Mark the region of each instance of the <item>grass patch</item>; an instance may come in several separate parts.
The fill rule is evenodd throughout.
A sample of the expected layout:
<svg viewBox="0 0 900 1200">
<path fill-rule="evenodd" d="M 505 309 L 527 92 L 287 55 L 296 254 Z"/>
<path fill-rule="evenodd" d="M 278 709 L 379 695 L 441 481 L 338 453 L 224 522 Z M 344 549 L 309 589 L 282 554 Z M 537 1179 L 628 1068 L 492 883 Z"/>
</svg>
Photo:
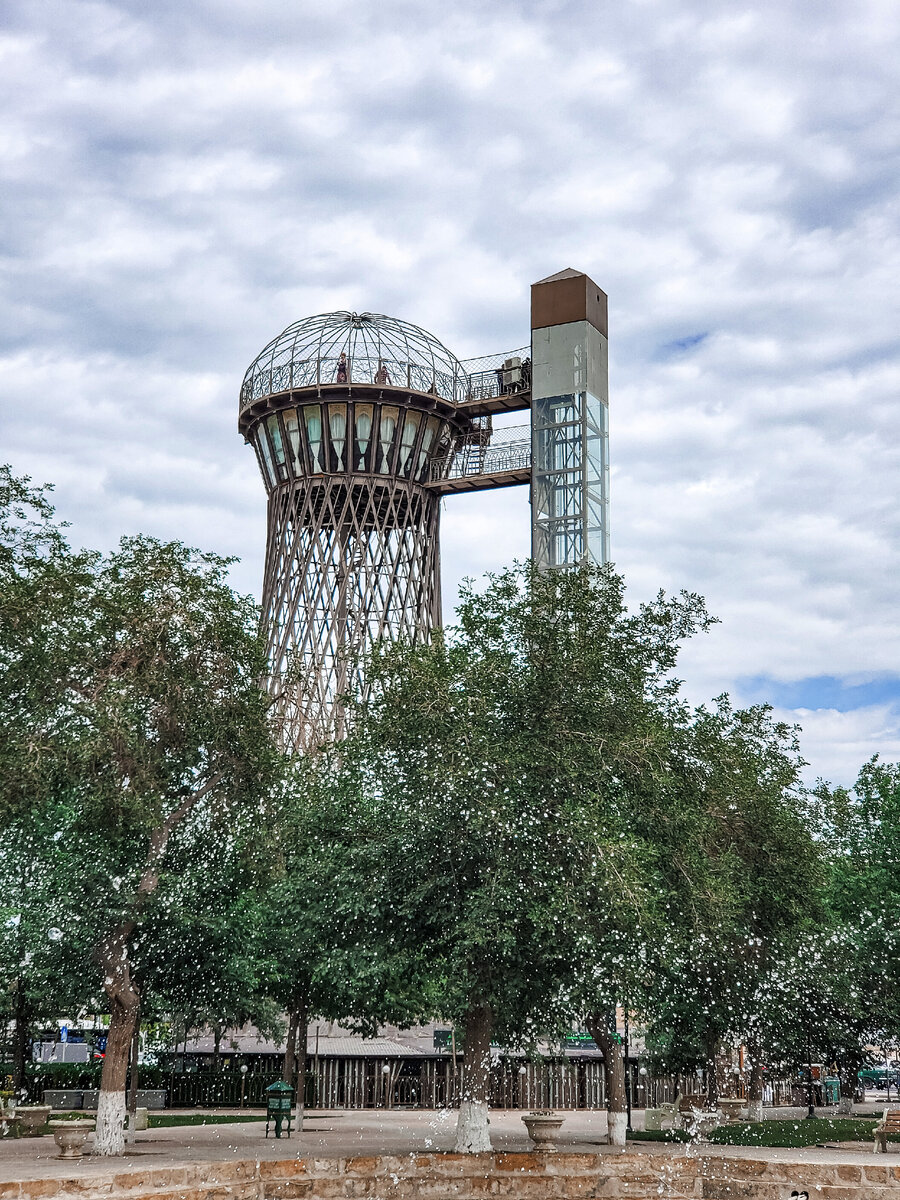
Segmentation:
<svg viewBox="0 0 900 1200">
<path fill-rule="evenodd" d="M 872 1142 L 874 1119 L 868 1115 L 861 1117 L 765 1120 L 760 1122 L 727 1124 L 711 1131 L 706 1139 L 709 1143 L 727 1145 L 799 1148 L 830 1142 Z M 627 1133 L 627 1140 L 661 1142 L 685 1142 L 691 1140 L 684 1130 L 671 1130 L 631 1131 Z"/>
<path fill-rule="evenodd" d="M 149 1128 L 163 1128 L 185 1126 L 197 1126 L 254 1122 L 262 1122 L 266 1119 L 265 1114 L 254 1113 L 238 1114 L 197 1113 L 183 1114 L 148 1114 Z"/>
<path fill-rule="evenodd" d="M 820 1143 L 850 1141 L 871 1142 L 873 1137 L 873 1124 L 871 1119 L 846 1117 L 842 1118 L 830 1118 L 767 1120 L 751 1123 L 738 1123 L 722 1126 L 710 1132 L 707 1140 L 713 1144 L 795 1148 L 813 1146 Z"/>
<path fill-rule="evenodd" d="M 627 1131 L 626 1136 L 627 1140 L 660 1142 L 688 1142 L 690 1138 L 686 1131 L 678 1129 L 667 1129 L 663 1130 L 653 1130 L 643 1131 L 637 1130 Z"/>
</svg>

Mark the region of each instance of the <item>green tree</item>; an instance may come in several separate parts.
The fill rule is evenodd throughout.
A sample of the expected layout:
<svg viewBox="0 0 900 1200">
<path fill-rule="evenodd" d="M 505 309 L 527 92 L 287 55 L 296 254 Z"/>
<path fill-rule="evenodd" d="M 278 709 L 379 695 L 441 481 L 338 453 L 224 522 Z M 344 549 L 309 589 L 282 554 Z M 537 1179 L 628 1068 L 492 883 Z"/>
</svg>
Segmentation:
<svg viewBox="0 0 900 1200">
<path fill-rule="evenodd" d="M 366 665 L 367 693 L 351 701 L 350 734 L 337 753 L 323 758 L 317 846 L 332 923 L 331 972 L 357 981 L 356 1008 L 375 1020 L 405 1022 L 434 1014 L 454 1020 L 464 1029 L 464 1072 L 457 1147 L 471 1152 L 488 1148 L 487 1109 L 491 1041 L 527 1045 L 548 1032 L 560 1032 L 600 1000 L 604 1008 L 621 975 L 622 945 L 639 936 L 655 902 L 655 867 L 626 821 L 635 803 L 630 793 L 664 762 L 665 711 L 678 692 L 670 676 L 680 641 L 709 622 L 701 600 L 694 596 L 657 600 L 631 615 L 625 609 L 623 581 L 612 570 L 588 567 L 546 574 L 523 566 L 490 578 L 483 593 L 464 588 L 456 626 L 436 635 L 428 645 L 381 644 Z"/>
<path fill-rule="evenodd" d="M 13 1051 L 15 1087 L 22 1088 L 31 1020 L 48 1014 L 48 1006 L 72 1000 L 64 973 L 53 970 L 65 955 L 71 957 L 71 943 L 62 946 L 54 940 L 59 924 L 59 906 L 52 902 L 65 883 L 64 848 L 53 841 L 58 830 L 54 795 L 64 786 L 65 757 L 57 752 L 61 724 L 60 685 L 68 667 L 68 634 L 77 602 L 96 565 L 96 555 L 73 552 L 67 543 L 64 526 L 55 521 L 49 487 L 33 487 L 28 478 L 16 478 L 8 465 L 0 465 L 0 827 L 4 831 L 0 843 L 0 978 L 14 1024 Z M 53 853 L 41 855 L 46 846 Z M 35 814 L 31 824 L 25 815 Z"/>
<path fill-rule="evenodd" d="M 662 797 L 664 808 L 648 805 L 636 817 L 656 844 L 670 914 L 665 932 L 653 945 L 642 998 L 650 1041 L 675 1070 L 706 1066 L 708 1106 L 715 1109 L 722 1081 L 717 1066 L 723 1040 L 748 1040 L 755 1069 L 750 1100 L 759 1100 L 760 1065 L 772 1036 L 771 985 L 787 954 L 796 949 L 821 910 L 824 870 L 820 851 L 812 836 L 809 809 L 800 781 L 801 762 L 794 729 L 774 720 L 767 705 L 736 711 L 723 696 L 712 709 L 699 708 L 684 727 L 682 742 L 673 755 L 671 781 Z"/>
<path fill-rule="evenodd" d="M 97 986 L 90 962 L 91 929 L 76 905 L 72 904 L 69 886 L 75 861 L 64 840 L 65 816 L 55 804 L 42 809 L 29 811 L 28 815 L 4 819 L 0 841 L 0 1002 L 7 1001 L 4 1017 L 14 1022 L 12 1053 L 14 1086 L 18 1092 L 25 1087 L 25 1071 L 30 1049 L 30 1030 L 37 1021 L 52 1021 L 62 1013 L 76 1012 L 88 1006 L 91 990 Z"/>
<path fill-rule="evenodd" d="M 323 831 L 321 823 L 330 808 L 321 804 L 321 774 L 313 759 L 299 757 L 291 763 L 283 786 L 271 796 L 266 844 L 271 868 L 265 887 L 254 896 L 262 992 L 287 1018 L 283 1072 L 284 1081 L 296 1087 L 296 1129 L 303 1128 L 308 1025 L 313 1015 L 331 1019 L 352 1020 L 360 978 L 360 963 L 344 962 L 338 975 L 333 957 L 323 953 L 330 939 L 333 916 L 329 905 L 323 901 L 333 883 L 325 873 L 325 865 L 319 854 Z"/>
<path fill-rule="evenodd" d="M 849 1111 L 866 1045 L 895 1041 L 900 1033 L 900 764 L 881 763 L 877 756 L 862 766 L 853 788 L 833 787 L 821 781 L 815 789 L 816 815 L 828 868 L 825 912 L 818 928 L 810 935 L 804 954 L 806 967 L 798 986 L 818 1016 L 815 1035 L 822 1052 L 835 1061 L 840 1074 L 843 1106 Z"/>
<path fill-rule="evenodd" d="M 58 924 L 65 938 L 84 944 L 87 930 L 110 1012 L 110 1027 L 102 1074 L 94 1152 L 115 1155 L 123 1150 L 124 1088 L 132 1036 L 140 1002 L 135 955 L 150 946 L 153 921 L 185 901 L 172 864 L 186 849 L 198 860 L 208 857 L 217 838 L 229 838 L 239 814 L 263 803 L 278 776 L 281 761 L 272 740 L 264 691 L 265 658 L 254 605 L 228 587 L 228 560 L 146 537 L 126 538 L 111 555 L 72 554 L 44 496 L 6 473 L 0 518 L 0 667 L 0 709 L 11 718 L 1 754 L 7 772 L 3 803 L 9 820 L 41 819 L 55 805 L 68 815 L 61 827 L 70 867 L 68 887 L 55 898 L 59 908 L 80 898 L 79 924 Z"/>
</svg>

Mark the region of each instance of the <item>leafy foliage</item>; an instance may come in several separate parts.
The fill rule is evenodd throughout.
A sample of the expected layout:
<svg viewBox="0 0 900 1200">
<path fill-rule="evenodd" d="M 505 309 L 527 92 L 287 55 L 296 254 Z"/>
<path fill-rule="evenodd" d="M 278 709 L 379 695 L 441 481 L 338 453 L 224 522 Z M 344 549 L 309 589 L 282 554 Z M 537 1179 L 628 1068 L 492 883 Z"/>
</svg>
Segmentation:
<svg viewBox="0 0 900 1200">
<path fill-rule="evenodd" d="M 282 766 L 269 729 L 264 652 L 254 604 L 230 590 L 226 559 L 145 537 L 127 538 L 109 556 L 71 551 L 44 494 L 3 472 L 0 476 L 0 716 L 7 724 L 0 755 L 4 784 L 0 807 L 6 830 L 0 853 L 0 892 L 3 902 L 0 972 L 46 1004 L 97 1007 L 101 987 L 107 992 L 116 1029 L 117 1004 L 133 1023 L 142 982 L 157 990 L 157 1003 L 173 1004 L 178 988 L 190 990 L 194 1006 L 215 1002 L 218 995 L 252 988 L 253 967 L 238 952 L 240 905 L 227 885 L 249 880 L 258 823 L 246 818 L 267 799 Z M 116 1053 L 108 1052 L 104 1072 L 118 1055 L 121 1087 L 127 1030 Z M 171 968 L 179 955 L 184 972 L 179 985 Z"/>
<path fill-rule="evenodd" d="M 439 1013 L 459 1020 L 477 1003 L 491 1006 L 495 1036 L 512 1043 L 567 1026 L 585 1001 L 575 985 L 580 978 L 595 992 L 604 955 L 611 960 L 654 919 L 655 857 L 631 820 L 642 796 L 667 769 L 670 709 L 676 705 L 677 683 L 670 678 L 680 640 L 709 621 L 699 597 L 660 598 L 631 615 L 625 608 L 623 582 L 613 571 L 587 567 L 577 571 L 544 574 L 523 566 L 491 578 L 484 593 L 464 589 L 457 624 L 425 645 L 381 644 L 366 667 L 367 693 L 351 698 L 351 733 L 339 751 L 319 761 L 314 842 L 336 937 L 330 960 L 333 975 L 370 979 L 368 994 L 357 998 L 374 1023 Z"/>
</svg>

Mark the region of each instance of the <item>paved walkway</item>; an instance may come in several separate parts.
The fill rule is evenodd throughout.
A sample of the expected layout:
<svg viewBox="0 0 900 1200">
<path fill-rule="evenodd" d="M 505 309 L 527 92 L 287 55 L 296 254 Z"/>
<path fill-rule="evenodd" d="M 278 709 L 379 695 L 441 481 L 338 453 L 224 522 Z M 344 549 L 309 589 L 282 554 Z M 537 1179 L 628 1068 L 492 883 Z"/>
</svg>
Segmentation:
<svg viewBox="0 0 900 1200">
<path fill-rule="evenodd" d="M 96 1159 L 86 1155 L 80 1163 L 56 1159 L 56 1145 L 49 1136 L 29 1139 L 0 1139 L 0 1181 L 69 1177 L 82 1173 L 93 1175 L 234 1158 L 276 1160 L 297 1157 L 329 1158 L 378 1153 L 399 1155 L 453 1149 L 456 1111 L 408 1111 L 356 1110 L 316 1113 L 306 1119 L 303 1132 L 288 1139 L 264 1138 L 264 1122 L 165 1128 L 139 1133 L 137 1143 L 127 1149 L 125 1159 Z M 751 1147 L 701 1146 L 692 1149 L 683 1144 L 631 1143 L 628 1148 L 653 1156 L 686 1153 L 792 1162 L 859 1163 L 862 1156 L 872 1157 L 871 1145 L 794 1149 Z M 559 1144 L 560 1150 L 615 1154 L 617 1150 L 606 1145 L 606 1121 L 604 1112 L 568 1111 Z M 518 1110 L 491 1112 L 491 1134 L 495 1150 L 527 1150 L 531 1148 Z M 875 1162 L 892 1165 L 900 1163 L 900 1152 L 879 1156 Z M 802 1119 L 805 1109 L 781 1110 L 777 1114 L 785 1119 Z M 642 1127 L 643 1112 L 634 1113 L 636 1127 Z"/>
</svg>

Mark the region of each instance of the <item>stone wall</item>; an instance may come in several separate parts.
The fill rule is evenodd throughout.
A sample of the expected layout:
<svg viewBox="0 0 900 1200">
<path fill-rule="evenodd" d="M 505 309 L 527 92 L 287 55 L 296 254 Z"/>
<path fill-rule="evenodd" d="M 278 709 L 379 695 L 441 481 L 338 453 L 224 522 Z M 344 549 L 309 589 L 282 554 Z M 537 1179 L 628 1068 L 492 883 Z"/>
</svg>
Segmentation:
<svg viewBox="0 0 900 1200">
<path fill-rule="evenodd" d="M 500 1200 L 685 1200 L 788 1200 L 793 1189 L 806 1190 L 818 1200 L 887 1200 L 900 1194 L 900 1166 L 872 1162 L 861 1154 L 859 1163 L 833 1164 L 769 1161 L 669 1151 L 644 1153 L 635 1150 L 617 1154 L 572 1154 L 498 1153 L 485 1155 L 423 1154 L 267 1161 L 246 1160 L 99 1172 L 85 1160 L 82 1171 L 70 1178 L 0 1182 L 0 1200 L 184 1200 L 489 1200 L 492 1196 Z"/>
</svg>

